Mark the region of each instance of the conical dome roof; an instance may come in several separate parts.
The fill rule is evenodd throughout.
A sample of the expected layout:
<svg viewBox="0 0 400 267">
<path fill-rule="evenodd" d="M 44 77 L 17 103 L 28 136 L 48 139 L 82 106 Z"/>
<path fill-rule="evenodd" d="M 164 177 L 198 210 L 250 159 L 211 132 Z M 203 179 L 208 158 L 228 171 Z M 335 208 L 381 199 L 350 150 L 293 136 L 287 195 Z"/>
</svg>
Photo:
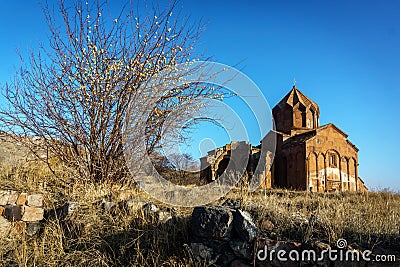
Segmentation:
<svg viewBox="0 0 400 267">
<path fill-rule="evenodd" d="M 319 108 L 317 104 L 305 95 L 299 90 L 297 89 L 295 85 L 294 85 L 291 90 L 277 105 L 277 107 L 281 107 L 282 105 L 287 104 L 293 107 L 300 103 L 306 107 L 309 108 L 313 107 L 313 108 L 319 115 Z"/>
</svg>

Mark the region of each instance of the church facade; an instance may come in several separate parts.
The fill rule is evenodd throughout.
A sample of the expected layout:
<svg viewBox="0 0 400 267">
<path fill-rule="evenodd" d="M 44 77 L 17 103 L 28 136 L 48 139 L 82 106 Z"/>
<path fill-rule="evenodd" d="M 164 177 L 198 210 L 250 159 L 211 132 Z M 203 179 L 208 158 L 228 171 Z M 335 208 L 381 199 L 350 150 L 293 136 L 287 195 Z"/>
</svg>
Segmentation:
<svg viewBox="0 0 400 267">
<path fill-rule="evenodd" d="M 314 192 L 339 191 L 363 191 L 367 190 L 362 179 L 358 177 L 358 148 L 348 140 L 348 135 L 332 123 L 321 126 L 319 122 L 320 110 L 317 104 L 295 87 L 273 108 L 272 113 L 276 127 L 262 141 L 262 145 L 254 147 L 248 143 L 249 149 L 248 159 L 247 171 L 250 176 L 257 176 L 263 188 L 285 188 L 299 190 L 308 190 Z M 215 180 L 223 173 L 229 161 L 232 143 L 212 151 L 201 159 L 203 174 L 208 180 Z M 273 143 L 274 147 L 269 146 Z"/>
</svg>

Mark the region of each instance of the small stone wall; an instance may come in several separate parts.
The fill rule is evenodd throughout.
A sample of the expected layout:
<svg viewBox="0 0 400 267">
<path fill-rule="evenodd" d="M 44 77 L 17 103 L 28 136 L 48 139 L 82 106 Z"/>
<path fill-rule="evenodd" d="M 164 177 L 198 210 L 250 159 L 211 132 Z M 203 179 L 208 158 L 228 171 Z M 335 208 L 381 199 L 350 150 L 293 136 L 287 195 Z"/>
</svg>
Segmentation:
<svg viewBox="0 0 400 267">
<path fill-rule="evenodd" d="M 31 194 L 9 190 L 0 190 L 0 237 L 4 237 L 8 235 L 13 228 L 17 233 L 21 233 L 25 231 L 28 235 L 34 235 L 40 227 L 40 221 L 44 219 L 43 198 L 43 194 Z"/>
</svg>

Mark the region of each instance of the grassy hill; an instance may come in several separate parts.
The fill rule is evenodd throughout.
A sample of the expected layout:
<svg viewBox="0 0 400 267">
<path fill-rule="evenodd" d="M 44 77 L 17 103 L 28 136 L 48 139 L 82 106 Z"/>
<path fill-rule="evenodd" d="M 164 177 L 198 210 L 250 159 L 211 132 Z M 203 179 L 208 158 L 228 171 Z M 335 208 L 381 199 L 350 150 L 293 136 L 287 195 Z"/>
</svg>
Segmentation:
<svg viewBox="0 0 400 267">
<path fill-rule="evenodd" d="M 1 156 L 0 188 L 12 188 L 17 190 L 41 193 L 45 196 L 44 205 L 47 210 L 51 210 L 62 205 L 66 201 L 79 202 L 79 207 L 71 217 L 62 220 L 50 219 L 43 222 L 40 234 L 31 237 L 14 231 L 6 238 L 0 239 L 0 266 L 208 266 L 204 263 L 197 262 L 187 245 L 190 241 L 190 216 L 193 208 L 168 207 L 158 202 L 136 188 L 132 188 L 117 184 L 87 184 L 78 181 L 67 187 L 53 176 L 40 161 L 34 161 L 27 150 L 15 143 L 3 141 L 0 146 Z M 400 195 L 389 192 L 314 193 L 279 190 L 260 190 L 249 194 L 244 185 L 237 188 L 213 204 L 218 205 L 229 199 L 238 200 L 241 204 L 241 208 L 248 211 L 253 215 L 256 225 L 262 230 L 266 221 L 272 222 L 272 229 L 261 231 L 260 237 L 265 236 L 278 240 L 295 240 L 301 242 L 320 240 L 329 244 L 334 244 L 338 238 L 345 238 L 351 245 L 369 249 L 378 247 L 400 256 Z M 98 204 L 105 201 L 117 204 L 129 199 L 136 199 L 145 202 L 153 202 L 160 208 L 173 212 L 171 220 L 158 220 L 148 216 L 140 208 L 135 212 L 128 212 L 119 206 L 108 210 Z"/>
</svg>

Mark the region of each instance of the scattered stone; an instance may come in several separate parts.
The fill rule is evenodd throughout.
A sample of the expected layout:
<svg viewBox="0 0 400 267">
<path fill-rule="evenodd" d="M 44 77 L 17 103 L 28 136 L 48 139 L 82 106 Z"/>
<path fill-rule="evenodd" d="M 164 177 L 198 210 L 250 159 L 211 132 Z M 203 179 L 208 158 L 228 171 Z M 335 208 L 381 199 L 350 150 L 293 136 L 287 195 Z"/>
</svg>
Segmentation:
<svg viewBox="0 0 400 267">
<path fill-rule="evenodd" d="M 310 224 L 309 223 L 308 219 L 303 217 L 300 213 L 296 212 L 297 213 L 293 213 L 292 216 L 293 220 L 302 225 L 304 224 L 308 225 L 306 224 Z"/>
<path fill-rule="evenodd" d="M 274 229 L 274 224 L 270 221 L 266 219 L 264 221 L 263 219 L 260 225 L 261 230 L 264 231 L 272 231 L 273 227 Z"/>
<path fill-rule="evenodd" d="M 3 217 L 10 221 L 20 221 L 22 217 L 22 207 L 18 205 L 6 205 L 3 213 Z"/>
<path fill-rule="evenodd" d="M 252 258 L 252 249 L 250 245 L 246 242 L 244 242 L 240 240 L 232 240 L 228 242 L 235 255 L 236 256 L 244 259 L 251 260 Z"/>
<path fill-rule="evenodd" d="M 145 213 L 154 213 L 158 211 L 159 209 L 156 205 L 150 202 L 146 202 L 148 203 L 145 203 L 142 207 Z"/>
<path fill-rule="evenodd" d="M 239 209 L 241 206 L 241 201 L 239 199 L 235 199 L 230 198 L 226 199 L 224 203 L 221 205 L 224 206 L 229 207 L 233 209 Z"/>
<path fill-rule="evenodd" d="M 235 211 L 234 220 L 234 228 L 239 237 L 243 240 L 247 242 L 252 242 L 256 236 L 257 234 L 257 228 L 254 223 L 251 216 L 248 212 L 240 210 Z"/>
<path fill-rule="evenodd" d="M 38 222 L 27 222 L 26 224 L 25 231 L 28 236 L 32 236 L 39 232 L 40 228 L 41 228 L 41 224 Z"/>
<path fill-rule="evenodd" d="M 62 205 L 62 206 L 52 210 L 47 211 L 46 214 L 45 218 L 47 219 L 51 219 L 56 218 L 59 220 L 63 220 L 67 218 L 68 217 L 72 216 L 75 211 L 79 206 L 79 203 L 75 202 L 67 202 Z"/>
<path fill-rule="evenodd" d="M 0 190 L 0 205 L 4 205 L 3 206 L 7 204 L 8 202 L 9 197 L 10 195 L 10 191 L 6 190 Z"/>
<path fill-rule="evenodd" d="M 24 206 L 24 213 L 23 211 L 22 221 L 28 222 L 39 221 L 43 219 L 44 215 L 44 210 L 41 208 L 36 207 Z"/>
<path fill-rule="evenodd" d="M 33 194 L 28 196 L 27 201 L 28 206 L 33 207 L 42 207 L 43 203 L 43 195 L 41 194 Z"/>
<path fill-rule="evenodd" d="M 221 239 L 225 238 L 230 236 L 232 228 L 233 216 L 233 210 L 229 208 L 225 207 L 220 207 L 202 206 L 194 208 L 191 218 L 191 225 L 192 233 L 197 236 L 206 238 Z"/>
<path fill-rule="evenodd" d="M 18 197 L 16 201 L 16 204 L 19 205 L 25 205 L 25 204 L 27 200 L 28 194 L 26 193 L 21 193 Z"/>
<path fill-rule="evenodd" d="M 9 221 L 3 217 L 0 216 L 0 237 L 3 238 L 7 237 L 10 231 L 12 226 L 10 221 Z"/>
<path fill-rule="evenodd" d="M 8 201 L 7 202 L 8 205 L 14 205 L 16 202 L 18 198 L 19 194 L 17 191 L 11 191 L 9 197 Z"/>
<path fill-rule="evenodd" d="M 153 223 L 155 223 L 159 222 L 159 213 L 160 209 L 153 203 L 151 202 L 147 202 L 142 208 L 142 216 L 148 220 Z"/>
<path fill-rule="evenodd" d="M 24 231 L 26 226 L 25 222 L 17 221 L 19 222 L 13 222 L 13 229 L 14 229 L 16 233 L 20 234 Z"/>
<path fill-rule="evenodd" d="M 214 255 L 213 249 L 207 246 L 202 243 L 191 243 L 190 245 L 193 255 L 196 259 L 197 260 L 201 262 L 206 262 L 208 263 L 213 262 L 214 262 L 218 259 Z"/>
</svg>

